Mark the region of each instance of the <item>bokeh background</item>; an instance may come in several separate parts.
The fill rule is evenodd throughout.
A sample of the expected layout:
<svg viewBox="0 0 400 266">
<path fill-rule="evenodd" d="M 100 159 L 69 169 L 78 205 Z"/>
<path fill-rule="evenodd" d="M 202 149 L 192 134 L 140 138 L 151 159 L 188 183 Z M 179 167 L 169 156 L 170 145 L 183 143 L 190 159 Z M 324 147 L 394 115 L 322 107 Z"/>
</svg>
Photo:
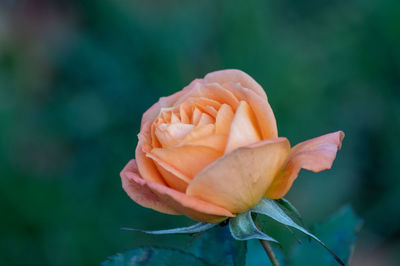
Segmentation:
<svg viewBox="0 0 400 266">
<path fill-rule="evenodd" d="M 339 0 L 203 1 L 64 0 L 0 0 L 0 265 L 96 265 L 114 253 L 145 244 L 170 245 L 171 237 L 153 237 L 119 230 L 124 226 L 148 229 L 168 228 L 191 224 L 188 218 L 163 215 L 133 204 L 121 188 L 119 174 L 124 165 L 133 157 L 142 113 L 162 96 L 168 95 L 182 88 L 195 78 L 199 78 L 211 71 L 228 68 L 238 68 L 250 74 L 265 88 L 278 122 L 279 135 L 288 137 L 293 144 L 317 136 L 338 130 L 345 131 L 346 137 L 332 170 L 317 174 L 302 171 L 287 198 L 297 206 L 308 224 L 320 221 L 348 202 L 364 220 L 351 265 L 398 265 L 400 245 L 400 148 L 400 2 L 396 0 Z"/>
</svg>

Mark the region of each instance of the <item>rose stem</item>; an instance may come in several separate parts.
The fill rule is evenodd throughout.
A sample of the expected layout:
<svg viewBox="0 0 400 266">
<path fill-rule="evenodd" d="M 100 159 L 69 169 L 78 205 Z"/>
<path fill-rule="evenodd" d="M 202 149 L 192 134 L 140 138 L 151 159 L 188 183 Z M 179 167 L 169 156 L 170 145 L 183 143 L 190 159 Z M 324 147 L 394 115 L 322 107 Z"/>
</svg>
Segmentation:
<svg viewBox="0 0 400 266">
<path fill-rule="evenodd" d="M 263 247 L 269 258 L 272 263 L 273 266 L 280 266 L 279 262 L 271 246 L 268 241 L 260 239 L 259 240 L 260 242 Z"/>
<path fill-rule="evenodd" d="M 273 266 L 280 266 L 279 262 L 271 246 L 267 240 L 259 239 L 260 242 L 263 247 L 269 258 L 272 263 Z M 259 225 L 255 219 L 255 223 L 255 224 L 260 231 L 261 229 L 261 227 Z M 253 218 L 256 219 L 256 213 Z"/>
</svg>

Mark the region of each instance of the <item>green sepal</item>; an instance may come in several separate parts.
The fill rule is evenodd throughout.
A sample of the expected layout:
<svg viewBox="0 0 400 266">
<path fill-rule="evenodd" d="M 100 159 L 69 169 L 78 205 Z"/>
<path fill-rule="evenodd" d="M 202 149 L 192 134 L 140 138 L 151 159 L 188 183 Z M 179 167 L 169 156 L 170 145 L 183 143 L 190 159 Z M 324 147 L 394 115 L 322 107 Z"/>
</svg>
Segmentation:
<svg viewBox="0 0 400 266">
<path fill-rule="evenodd" d="M 257 227 L 254 222 L 251 214 L 251 210 L 243 213 L 237 214 L 237 216 L 229 219 L 229 225 L 230 231 L 234 239 L 238 240 L 261 239 L 274 242 L 279 242 L 274 239 L 261 231 Z"/>
<path fill-rule="evenodd" d="M 136 231 L 145 233 L 150 234 L 160 235 L 167 234 L 192 234 L 202 232 L 207 230 L 219 224 L 217 223 L 207 223 L 201 222 L 190 226 L 171 229 L 161 230 L 143 230 L 125 227 L 126 228 L 121 228 L 121 230 Z"/>
</svg>

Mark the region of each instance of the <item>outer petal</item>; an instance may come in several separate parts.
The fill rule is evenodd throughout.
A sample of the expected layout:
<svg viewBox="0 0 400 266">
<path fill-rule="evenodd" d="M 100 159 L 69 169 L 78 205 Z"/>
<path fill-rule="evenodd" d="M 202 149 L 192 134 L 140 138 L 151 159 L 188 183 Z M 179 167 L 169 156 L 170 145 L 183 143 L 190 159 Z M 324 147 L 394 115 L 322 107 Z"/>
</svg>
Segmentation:
<svg viewBox="0 0 400 266">
<path fill-rule="evenodd" d="M 265 197 L 273 199 L 282 198 L 289 190 L 297 176 L 301 168 L 303 168 L 315 172 L 319 172 L 325 170 L 330 169 L 336 156 L 337 150 L 341 149 L 341 144 L 345 134 L 341 131 L 332 133 L 328 134 L 297 144 L 292 150 L 285 167 L 282 170 L 275 178 L 273 182 L 267 191 Z"/>
<path fill-rule="evenodd" d="M 155 194 L 146 186 L 146 181 L 141 178 L 135 160 L 130 160 L 121 172 L 120 174 L 123 188 L 132 200 L 144 207 L 153 209 L 160 212 L 170 214 L 179 214 L 179 213 L 167 205 Z"/>
<path fill-rule="evenodd" d="M 146 153 L 150 152 L 152 148 L 150 144 L 150 133 L 151 121 L 147 121 L 142 127 L 142 129 L 139 135 L 139 139 L 138 144 L 135 151 L 135 155 L 139 171 L 141 175 L 144 179 L 162 184 L 165 184 L 162 177 L 151 159 L 146 157 Z"/>
<path fill-rule="evenodd" d="M 214 82 L 216 82 L 222 85 L 224 83 L 229 82 L 236 83 L 240 83 L 242 87 L 244 87 L 250 89 L 263 98 L 267 99 L 267 95 L 263 89 L 254 79 L 244 72 L 240 70 L 232 69 L 229 69 L 225 70 L 217 71 L 207 74 L 204 79 L 207 83 Z"/>
<path fill-rule="evenodd" d="M 224 208 L 234 213 L 240 213 L 248 210 L 256 204 L 260 200 L 271 183 L 274 177 L 284 164 L 290 151 L 290 144 L 286 138 L 278 138 L 258 142 L 251 145 L 239 148 L 217 160 L 204 169 L 192 180 L 187 189 L 186 194 L 192 196 L 202 199 Z"/>
<path fill-rule="evenodd" d="M 157 211 L 170 214 L 180 214 L 185 215 L 195 220 L 206 222 L 217 222 L 229 217 L 235 216 L 227 210 L 196 198 L 188 196 L 185 194 L 156 183 L 142 179 L 139 175 L 135 161 L 131 160 L 121 173 L 121 176 L 124 189 L 133 200 L 144 207 L 151 208 Z"/>
</svg>

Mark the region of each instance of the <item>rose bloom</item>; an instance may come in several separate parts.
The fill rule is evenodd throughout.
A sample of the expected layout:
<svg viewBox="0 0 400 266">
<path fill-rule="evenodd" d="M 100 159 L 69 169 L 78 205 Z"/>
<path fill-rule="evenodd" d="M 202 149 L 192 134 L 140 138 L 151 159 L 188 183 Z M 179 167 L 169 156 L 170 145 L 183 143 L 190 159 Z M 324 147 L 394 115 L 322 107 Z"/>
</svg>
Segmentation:
<svg viewBox="0 0 400 266">
<path fill-rule="evenodd" d="M 288 139 L 278 136 L 275 118 L 263 88 L 247 74 L 238 70 L 223 70 L 208 74 L 204 78 L 195 80 L 182 90 L 170 96 L 162 98 L 143 114 L 138 144 L 135 152 L 136 160 L 131 160 L 121 172 L 123 188 L 134 201 L 141 205 L 163 213 L 185 215 L 195 220 L 206 222 L 217 222 L 249 210 L 264 197 L 274 199 L 282 198 L 290 189 L 301 168 L 317 172 L 331 168 L 345 133 L 339 131 L 311 139 L 291 147 Z"/>
</svg>

